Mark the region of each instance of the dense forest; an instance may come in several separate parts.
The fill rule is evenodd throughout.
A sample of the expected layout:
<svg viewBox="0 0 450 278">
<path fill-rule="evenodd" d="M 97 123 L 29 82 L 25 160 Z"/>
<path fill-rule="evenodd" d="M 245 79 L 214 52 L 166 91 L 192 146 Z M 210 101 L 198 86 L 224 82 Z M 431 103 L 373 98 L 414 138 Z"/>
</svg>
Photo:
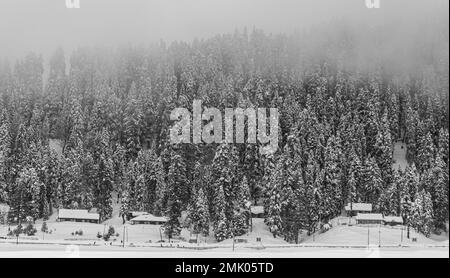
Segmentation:
<svg viewBox="0 0 450 278">
<path fill-rule="evenodd" d="M 129 46 L 116 48 L 94 47 L 77 48 L 69 54 L 59 48 L 46 62 L 39 54 L 31 53 L 16 61 L 0 61 L 0 202 L 10 205 L 9 222 L 14 223 L 27 217 L 47 219 L 56 208 L 74 208 L 95 209 L 104 221 L 112 216 L 113 197 L 119 200 L 121 213 L 132 211 L 146 211 L 169 218 L 163 229 L 171 237 L 177 236 L 183 226 L 203 235 L 213 234 L 218 241 L 247 232 L 249 205 L 264 205 L 265 222 L 274 236 L 296 242 L 300 230 L 314 231 L 319 225 L 340 214 L 346 202 L 369 202 L 381 214 L 402 216 L 408 225 L 428 236 L 444 229 L 449 216 L 449 108 L 448 29 L 441 30 L 444 36 L 408 46 L 414 58 L 405 68 L 399 63 L 401 52 L 388 57 L 382 44 L 365 45 L 366 56 L 351 31 L 338 30 L 319 40 L 313 33 L 269 34 L 253 29 L 191 42 L 158 43 L 148 46 Z M 228 108 L 273 107 L 279 110 L 279 145 L 276 154 L 260 155 L 258 144 L 171 144 L 169 140 L 170 114 L 174 108 L 183 107 L 192 110 L 193 100 L 202 100 L 204 107 Z M 407 169 L 394 169 L 393 146 L 400 141 L 407 145 Z M 383 36 L 372 30 L 373 41 Z M 181 221 L 181 213 L 186 211 L 188 218 Z"/>
</svg>

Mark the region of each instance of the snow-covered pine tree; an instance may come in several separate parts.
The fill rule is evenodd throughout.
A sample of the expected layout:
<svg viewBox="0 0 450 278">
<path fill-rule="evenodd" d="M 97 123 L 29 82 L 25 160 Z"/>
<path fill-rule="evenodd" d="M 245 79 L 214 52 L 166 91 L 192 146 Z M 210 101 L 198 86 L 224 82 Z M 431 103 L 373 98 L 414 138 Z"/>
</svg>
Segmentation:
<svg viewBox="0 0 450 278">
<path fill-rule="evenodd" d="M 428 133 L 423 137 L 421 138 L 419 147 L 417 152 L 417 156 L 416 160 L 417 164 L 417 169 L 418 169 L 420 173 L 422 173 L 430 169 L 432 166 L 434 162 L 434 157 L 435 149 L 432 138 L 430 133 Z"/>
<path fill-rule="evenodd" d="M 438 142 L 439 152 L 442 157 L 442 159 L 447 165 L 448 168 L 449 160 L 449 133 L 448 129 L 442 128 L 439 133 L 439 138 Z"/>
<path fill-rule="evenodd" d="M 249 217 L 251 217 L 250 209 L 251 205 L 251 201 L 250 188 L 245 175 L 241 181 L 238 185 L 237 190 L 235 197 L 233 207 L 234 205 L 234 214 L 232 220 L 231 219 L 234 234 L 240 236 L 247 232 L 250 220 Z"/>
<path fill-rule="evenodd" d="M 78 208 L 79 203 L 81 195 L 80 188 L 81 169 L 80 160 L 80 155 L 77 151 L 77 149 L 71 149 L 67 151 L 62 165 L 61 182 L 59 185 L 57 192 L 58 200 L 58 206 L 61 208 Z"/>
<path fill-rule="evenodd" d="M 131 85 L 127 100 L 125 111 L 124 128 L 125 137 L 127 154 L 128 159 L 132 159 L 136 157 L 138 153 L 141 148 L 142 122 L 143 114 L 140 103 L 138 97 L 135 83 L 133 82 Z"/>
<path fill-rule="evenodd" d="M 365 162 L 363 169 L 361 178 L 362 184 L 361 188 L 362 190 L 362 194 L 363 201 L 369 203 L 376 204 L 378 203 L 378 199 L 383 188 L 383 182 L 380 170 L 374 158 L 372 157 L 368 157 Z"/>
<path fill-rule="evenodd" d="M 381 191 L 377 206 L 382 214 L 387 215 L 399 215 L 400 211 L 400 207 L 401 203 L 400 202 L 400 189 L 402 185 L 401 182 L 400 177 L 397 171 L 394 171 L 393 181 L 383 190 Z"/>
<path fill-rule="evenodd" d="M 441 229 L 446 230 L 446 222 L 449 216 L 449 198 L 448 200 L 449 193 L 448 189 L 449 177 L 448 171 L 444 162 L 441 157 L 444 156 L 438 152 L 433 168 L 430 169 L 429 172 L 430 191 L 433 202 L 434 224 L 437 229 Z"/>
<path fill-rule="evenodd" d="M 400 110 L 398 98 L 398 94 L 394 91 L 390 90 L 390 88 L 389 87 L 388 96 L 390 95 L 390 99 L 388 103 L 388 115 L 390 131 L 392 135 L 393 136 L 391 136 L 394 141 L 399 139 L 400 137 L 401 132 L 399 121 Z"/>
<path fill-rule="evenodd" d="M 8 161 L 10 153 L 10 145 L 11 141 L 9 133 L 9 126 L 6 115 L 6 111 L 2 111 L 0 115 L 0 202 L 3 202 L 7 201 L 7 195 L 8 167 Z"/>
<path fill-rule="evenodd" d="M 406 114 L 405 127 L 405 139 L 407 146 L 407 158 L 410 163 L 416 161 L 417 149 L 418 139 L 418 135 L 419 117 L 418 112 L 411 107 L 408 107 L 407 110 Z"/>
<path fill-rule="evenodd" d="M 187 185 L 186 172 L 186 168 L 185 163 L 183 159 L 180 154 L 178 154 L 176 150 L 173 150 L 171 154 L 171 160 L 168 175 L 168 181 L 166 193 L 167 195 L 167 205 L 165 214 L 168 219 L 164 226 L 164 230 L 167 236 L 171 238 L 180 234 L 181 230 L 181 224 L 179 218 L 181 217 L 182 205 L 182 188 L 185 188 Z"/>
<path fill-rule="evenodd" d="M 417 231 L 422 233 L 426 236 L 429 237 L 431 233 L 433 226 L 433 206 L 431 196 L 424 188 L 416 194 L 414 203 L 412 204 L 411 213 L 412 214 L 411 219 L 411 223 L 412 227 L 416 229 Z"/>
<path fill-rule="evenodd" d="M 414 164 L 412 165 L 407 167 L 405 170 L 403 179 L 405 184 L 405 188 L 411 198 L 414 198 L 419 189 L 420 177 L 420 176 Z"/>
<path fill-rule="evenodd" d="M 59 184 L 61 181 L 61 160 L 59 155 L 55 151 L 48 148 L 45 154 L 43 164 L 43 168 L 42 166 L 44 172 L 42 181 L 46 187 L 46 191 L 47 197 L 46 195 L 48 205 L 49 215 L 51 214 L 55 205 L 57 205 L 57 192 Z"/>
<path fill-rule="evenodd" d="M 202 234 L 204 236 L 209 236 L 209 227 L 210 221 L 208 205 L 206 196 L 202 188 L 199 188 L 193 196 L 194 200 L 189 208 L 189 216 L 191 220 L 192 228 L 194 233 L 198 234 Z"/>
<path fill-rule="evenodd" d="M 362 191 L 361 184 L 363 171 L 363 167 L 360 159 L 354 148 L 352 146 L 349 156 L 349 167 L 347 175 L 349 176 L 348 185 L 349 194 L 349 198 L 351 197 L 348 202 L 354 201 L 352 202 L 357 202 L 362 200 L 362 194 L 361 196 Z"/>
<path fill-rule="evenodd" d="M 96 165 L 91 153 L 87 151 L 84 151 L 80 144 L 77 149 L 77 152 L 82 154 L 79 161 L 80 165 L 80 182 L 79 186 L 80 188 L 79 192 L 80 192 L 78 201 L 81 208 L 90 210 L 94 205 L 94 190 L 96 186 L 97 165 Z"/>
<path fill-rule="evenodd" d="M 222 209 L 218 216 L 217 223 L 215 226 L 214 233 L 214 235 L 217 241 L 220 242 L 228 238 L 230 234 L 229 232 L 228 223 L 227 225 L 228 222 L 226 218 L 224 209 Z"/>
<path fill-rule="evenodd" d="M 342 187 L 343 171 L 341 165 L 342 150 L 339 137 L 331 136 L 328 140 L 325 150 L 324 165 L 324 184 L 322 194 L 322 198 L 327 198 L 327 200 L 322 200 L 326 206 L 327 210 L 324 216 L 331 217 L 339 213 L 341 209 L 343 204 L 342 199 Z"/>
<path fill-rule="evenodd" d="M 112 216 L 112 192 L 114 187 L 114 183 L 113 164 L 111 158 L 109 135 L 108 131 L 105 129 L 97 135 L 100 136 L 99 141 L 100 144 L 99 149 L 99 155 L 98 159 L 96 163 L 96 187 L 94 193 L 94 202 L 100 215 L 101 220 L 106 220 Z"/>
<path fill-rule="evenodd" d="M 153 172 L 155 176 L 156 180 L 156 190 L 155 188 L 156 201 L 153 208 L 153 212 L 157 215 L 162 215 L 165 202 L 165 198 L 166 186 L 166 175 L 164 170 L 162 160 L 159 156 L 153 165 Z"/>
<path fill-rule="evenodd" d="M 374 156 L 377 162 L 383 181 L 383 188 L 387 189 L 391 186 L 393 177 L 392 165 L 393 163 L 393 148 L 391 136 L 391 132 L 388 119 L 388 114 L 384 112 L 376 138 L 376 142 L 374 148 Z"/>
<path fill-rule="evenodd" d="M 236 190 L 238 186 L 238 158 L 234 145 L 223 143 L 217 147 L 212 166 L 212 174 L 214 193 L 215 194 L 213 207 L 218 207 L 218 202 L 222 202 L 221 191 L 223 191 L 224 197 L 224 205 L 226 221 L 230 221 L 234 215 L 235 208 L 233 202 L 236 197 Z M 215 211 L 213 218 L 217 221 L 222 209 L 221 207 L 220 209 Z M 227 222 L 227 227 L 230 225 Z"/>
<path fill-rule="evenodd" d="M 285 177 L 284 162 L 284 158 L 281 156 L 277 158 L 277 159 L 275 168 L 269 181 L 269 186 L 270 190 L 268 193 L 268 202 L 267 209 L 265 215 L 265 222 L 274 237 L 281 236 L 283 233 L 283 222 L 281 217 L 282 211 L 282 195 L 281 191 L 283 187 L 283 185 L 286 181 Z"/>
<path fill-rule="evenodd" d="M 368 104 L 368 109 L 365 121 L 365 132 L 366 142 L 367 154 L 373 155 L 375 150 L 376 141 L 377 135 L 379 131 L 379 105 L 380 105 L 378 97 L 378 89 L 376 89 L 370 96 Z"/>
<path fill-rule="evenodd" d="M 273 153 L 268 155 L 263 156 L 263 171 L 264 173 L 262 179 L 262 185 L 263 191 L 262 189 L 264 211 L 268 211 L 268 209 L 270 201 L 271 185 L 270 181 L 273 175 L 274 175 L 275 167 L 275 161 Z"/>
<path fill-rule="evenodd" d="M 263 196 L 263 189 L 261 185 L 262 173 L 261 164 L 260 166 L 259 146 L 256 144 L 247 144 L 245 147 L 244 157 L 242 165 L 243 173 L 247 178 L 250 189 L 255 203 Z"/>
<path fill-rule="evenodd" d="M 40 213 L 39 209 L 40 205 L 40 191 L 42 184 L 39 180 L 36 172 L 34 168 L 25 168 L 20 172 L 15 184 L 15 189 L 12 193 L 13 198 L 11 200 L 11 210 L 8 216 L 11 222 L 20 221 L 24 221 L 28 217 L 32 217 L 33 219 L 37 219 L 40 217 Z"/>
<path fill-rule="evenodd" d="M 124 188 L 122 191 L 120 202 L 120 205 L 119 214 L 122 218 L 124 224 L 127 219 L 126 217 L 131 210 L 130 205 L 130 198 L 128 188 Z"/>
<path fill-rule="evenodd" d="M 67 143 L 64 147 L 65 151 L 72 149 L 77 148 L 79 141 L 83 138 L 84 128 L 83 113 L 82 113 L 80 100 L 76 96 L 71 99 L 70 109 L 71 108 L 69 116 L 68 123 L 70 130 L 70 134 Z"/>
</svg>

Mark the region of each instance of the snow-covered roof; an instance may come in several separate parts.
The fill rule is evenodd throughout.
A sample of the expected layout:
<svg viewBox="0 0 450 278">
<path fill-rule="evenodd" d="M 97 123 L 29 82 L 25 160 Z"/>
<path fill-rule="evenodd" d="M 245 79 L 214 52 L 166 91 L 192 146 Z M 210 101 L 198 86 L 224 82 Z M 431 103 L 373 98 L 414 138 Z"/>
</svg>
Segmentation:
<svg viewBox="0 0 450 278">
<path fill-rule="evenodd" d="M 148 212 L 142 211 L 134 211 L 130 212 L 133 217 L 135 217 L 146 214 L 150 214 Z"/>
<path fill-rule="evenodd" d="M 264 212 L 264 207 L 262 206 L 252 206 L 251 209 L 251 213 L 254 214 L 263 214 Z"/>
<path fill-rule="evenodd" d="M 385 222 L 396 223 L 403 223 L 403 218 L 399 216 L 385 216 L 384 218 Z"/>
<path fill-rule="evenodd" d="M 155 216 L 151 214 L 142 214 L 130 220 L 131 221 L 143 221 L 160 222 L 167 222 L 167 218 L 165 217 L 161 217 Z"/>
<path fill-rule="evenodd" d="M 345 210 L 348 211 L 372 211 L 372 204 L 368 203 L 351 203 L 353 204 L 348 203 L 345 207 Z"/>
<path fill-rule="evenodd" d="M 99 220 L 100 216 L 98 213 L 89 213 L 88 210 L 84 210 L 66 209 L 59 209 L 58 214 L 58 218 L 59 218 L 81 219 L 98 220 Z"/>
<path fill-rule="evenodd" d="M 377 213 L 370 214 L 362 213 L 358 213 L 356 217 L 356 220 L 380 220 L 382 221 L 384 219 L 382 214 L 375 214 Z"/>
<path fill-rule="evenodd" d="M 8 205 L 4 204 L 0 204 L 0 212 L 9 212 L 10 208 Z"/>
</svg>

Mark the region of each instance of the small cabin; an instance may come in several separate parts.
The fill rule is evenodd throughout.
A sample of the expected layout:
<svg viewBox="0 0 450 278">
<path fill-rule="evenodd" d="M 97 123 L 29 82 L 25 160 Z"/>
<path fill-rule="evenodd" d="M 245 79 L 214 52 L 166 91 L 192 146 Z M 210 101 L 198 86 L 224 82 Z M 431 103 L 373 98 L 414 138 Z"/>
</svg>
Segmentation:
<svg viewBox="0 0 450 278">
<path fill-rule="evenodd" d="M 136 217 L 143 215 L 148 214 L 148 212 L 140 211 L 133 211 L 129 212 L 126 212 L 124 215 L 127 221 L 128 221 Z"/>
<path fill-rule="evenodd" d="M 263 206 L 252 206 L 251 208 L 251 212 L 252 218 L 263 218 L 265 217 L 264 208 Z"/>
<path fill-rule="evenodd" d="M 371 213 L 372 211 L 372 204 L 368 203 L 348 203 L 345 207 L 345 209 L 347 216 L 351 216 L 349 217 L 355 216 L 359 213 Z"/>
<path fill-rule="evenodd" d="M 356 223 L 359 224 L 363 225 L 366 224 L 382 224 L 384 223 L 384 219 L 382 214 L 370 213 L 366 214 L 362 213 L 358 213 L 356 217 Z"/>
<path fill-rule="evenodd" d="M 158 225 L 162 225 L 166 223 L 168 218 L 164 217 L 155 216 L 151 214 L 143 214 L 141 215 L 140 215 L 131 219 L 130 222 L 130 223 L 134 225 L 137 224 L 143 224 Z"/>
<path fill-rule="evenodd" d="M 62 221 L 81 222 L 96 223 L 100 223 L 100 215 L 97 213 L 91 213 L 87 211 L 89 210 L 69 209 L 59 209 L 58 212 L 58 216 L 57 221 L 64 222 Z"/>
<path fill-rule="evenodd" d="M 394 226 L 399 225 L 403 225 L 403 218 L 399 216 L 385 216 L 384 219 L 385 226 L 386 225 Z"/>
</svg>

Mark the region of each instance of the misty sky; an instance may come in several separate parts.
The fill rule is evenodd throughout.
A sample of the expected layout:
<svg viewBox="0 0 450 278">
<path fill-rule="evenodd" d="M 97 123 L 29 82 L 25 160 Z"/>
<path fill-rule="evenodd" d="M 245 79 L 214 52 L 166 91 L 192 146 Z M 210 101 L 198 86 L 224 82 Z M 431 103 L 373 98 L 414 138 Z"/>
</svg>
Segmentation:
<svg viewBox="0 0 450 278">
<path fill-rule="evenodd" d="M 65 0 L 0 0 L 0 57 L 13 59 L 32 51 L 48 55 L 60 46 L 69 51 L 79 46 L 102 45 L 118 45 L 127 43 L 138 44 L 158 41 L 162 39 L 168 42 L 175 40 L 191 40 L 195 38 L 206 38 L 217 34 L 232 33 L 236 28 L 241 30 L 245 25 L 249 28 L 256 27 L 272 33 L 282 32 L 287 33 L 338 19 L 371 25 L 384 24 L 390 20 L 407 25 L 419 20 L 432 20 L 436 12 L 448 14 L 448 0 L 381 0 L 381 9 L 367 9 L 364 0 L 81 0 L 81 9 L 66 9 Z"/>
</svg>

